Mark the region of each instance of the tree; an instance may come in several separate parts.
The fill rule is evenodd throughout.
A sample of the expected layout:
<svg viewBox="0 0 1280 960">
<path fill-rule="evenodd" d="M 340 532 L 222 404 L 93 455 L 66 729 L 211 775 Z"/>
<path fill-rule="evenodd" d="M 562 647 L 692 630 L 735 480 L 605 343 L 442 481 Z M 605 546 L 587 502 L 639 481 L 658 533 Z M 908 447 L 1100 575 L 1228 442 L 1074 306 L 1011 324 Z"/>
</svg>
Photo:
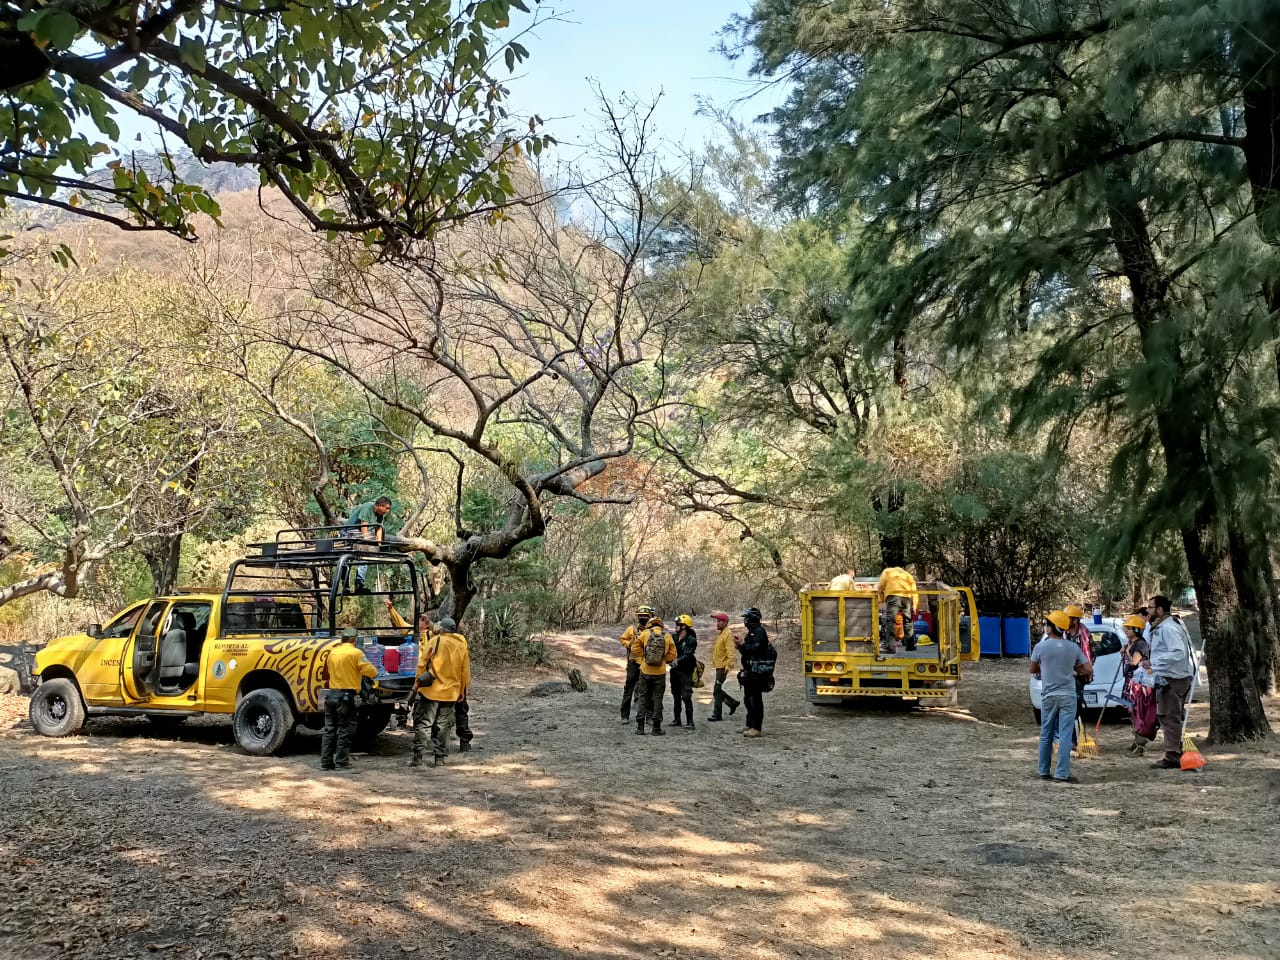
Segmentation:
<svg viewBox="0 0 1280 960">
<path fill-rule="evenodd" d="M 563 497 L 593 504 L 627 499 L 587 492 L 587 484 L 633 448 L 636 420 L 654 404 L 653 333 L 684 307 L 679 298 L 657 297 L 650 261 L 656 240 L 671 219 L 669 209 L 650 205 L 660 171 L 649 146 L 649 111 L 607 108 L 597 167 L 583 187 L 565 193 L 576 216 L 567 222 L 556 204 L 546 201 L 451 232 L 410 262 L 377 264 L 359 247 L 337 247 L 328 270 L 310 279 L 319 307 L 312 313 L 284 318 L 270 333 L 295 351 L 334 366 L 383 407 L 411 416 L 418 429 L 407 441 L 407 452 L 450 457 L 458 470 L 453 525 L 440 539 L 407 538 L 410 546 L 447 568 L 452 586 L 446 609 L 459 621 L 476 593 L 471 568 L 480 561 L 503 558 L 546 531 L 549 505 Z M 506 488 L 501 521 L 477 529 L 469 525 L 462 492 L 496 479 Z M 543 192 L 530 177 L 530 193 Z"/>
<path fill-rule="evenodd" d="M 357 235 L 394 246 L 428 236 L 441 225 L 502 206 L 511 190 L 507 166 L 524 149 L 537 153 L 545 143 L 532 120 L 522 129 L 511 129 L 496 71 L 500 57 L 510 70 L 528 54 L 518 40 L 495 41 L 495 32 L 508 27 L 512 11 L 529 12 L 524 0 L 472 0 L 464 5 L 395 0 L 372 4 L 286 0 L 33 0 L 0 3 L 0 205 L 24 200 L 131 229 L 162 230 L 192 238 L 198 213 L 218 218 L 218 203 L 202 188 L 181 178 L 172 150 L 186 147 L 203 163 L 224 162 L 258 168 L 264 183 L 279 190 L 314 229 Z M 121 120 L 158 131 L 165 145 L 158 170 L 123 155 L 110 160 L 105 171 L 95 166 L 122 137 Z"/>
<path fill-rule="evenodd" d="M 150 288 L 136 274 L 89 282 L 82 272 L 41 272 L 35 267 L 19 281 L 7 280 L 8 305 L 0 311 L 0 396 L 4 399 L 0 440 L 0 544 L 7 555 L 21 554 L 27 561 L 15 580 L 0 585 L 0 605 L 41 590 L 72 599 L 86 585 L 96 565 L 136 544 L 151 543 L 145 554 L 159 590 L 172 588 L 183 534 L 203 522 L 245 508 L 226 497 L 248 479 L 236 452 L 251 447 L 251 430 L 193 366 L 178 363 L 154 342 L 154 331 L 176 315 L 165 310 L 165 293 L 178 297 L 176 289 Z"/>
<path fill-rule="evenodd" d="M 1096 423 L 1125 434 L 1112 462 L 1111 492 L 1129 506 L 1109 545 L 1112 561 L 1123 563 L 1171 529 L 1178 531 L 1201 605 L 1212 690 L 1211 738 L 1222 742 L 1263 736 L 1269 729 L 1259 700 L 1259 663 L 1269 659 L 1275 622 L 1267 568 L 1252 528 L 1275 487 L 1276 395 L 1256 378 L 1258 351 L 1274 352 L 1275 326 L 1261 294 L 1266 270 L 1246 183 L 1242 137 L 1221 122 L 1239 110 L 1239 80 L 1221 67 L 1233 9 L 1186 2 L 1118 5 L 1113 11 L 1085 2 L 1035 6 L 1014 3 L 888 4 L 849 0 L 834 17 L 829 4 L 761 0 L 742 26 L 762 72 L 788 71 L 796 90 L 777 115 L 785 186 L 793 203 L 813 202 L 856 225 L 851 238 L 860 327 L 870 342 L 885 343 L 908 329 L 929 329 L 959 355 L 989 359 L 1025 348 L 1033 371 L 1012 390 L 1011 421 L 1017 429 L 1049 428 L 1050 453 L 1061 452 L 1079 423 Z"/>
</svg>

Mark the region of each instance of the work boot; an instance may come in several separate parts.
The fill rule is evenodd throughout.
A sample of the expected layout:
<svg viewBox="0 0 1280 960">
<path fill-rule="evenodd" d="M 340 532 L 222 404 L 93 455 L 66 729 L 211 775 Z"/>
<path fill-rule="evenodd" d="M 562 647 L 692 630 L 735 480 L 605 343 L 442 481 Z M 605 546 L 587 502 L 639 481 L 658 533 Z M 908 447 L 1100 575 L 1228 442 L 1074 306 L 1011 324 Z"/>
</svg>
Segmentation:
<svg viewBox="0 0 1280 960">
<path fill-rule="evenodd" d="M 458 752 L 468 752 L 472 750 L 472 746 L 470 742 L 459 742 Z"/>
<path fill-rule="evenodd" d="M 433 756 L 433 762 L 432 766 L 435 767 L 444 766 L 446 763 L 446 758 L 443 756 Z"/>
<path fill-rule="evenodd" d="M 672 721 L 671 726 L 678 727 L 682 726 L 681 718 L 677 717 Z"/>
<path fill-rule="evenodd" d="M 1181 764 L 1180 757 L 1176 759 L 1166 755 L 1157 762 L 1151 765 L 1153 769 L 1181 769 Z"/>
<path fill-rule="evenodd" d="M 423 766 L 423 760 L 419 757 L 416 756 L 411 759 L 407 765 L 410 767 L 418 767 Z"/>
<path fill-rule="evenodd" d="M 655 736 L 661 736 L 665 735 L 665 732 L 658 721 L 653 724 L 652 735 Z"/>
<path fill-rule="evenodd" d="M 740 701 L 729 704 L 729 716 L 732 717 L 740 705 Z"/>
<path fill-rule="evenodd" d="M 718 722 L 723 721 L 724 717 L 717 715 L 712 715 L 707 718 L 707 722 Z M 731 710 L 731 716 L 732 714 L 732 708 Z"/>
<path fill-rule="evenodd" d="M 747 728 L 743 733 L 744 737 L 751 738 L 757 738 L 762 736 L 762 731 L 751 728 Z"/>
<path fill-rule="evenodd" d="M 695 730 L 695 724 L 691 718 L 686 724 L 686 728 L 691 731 Z"/>
<path fill-rule="evenodd" d="M 643 720 L 639 720 L 641 721 L 637 721 L 636 730 L 636 735 L 645 735 L 645 725 Z"/>
</svg>

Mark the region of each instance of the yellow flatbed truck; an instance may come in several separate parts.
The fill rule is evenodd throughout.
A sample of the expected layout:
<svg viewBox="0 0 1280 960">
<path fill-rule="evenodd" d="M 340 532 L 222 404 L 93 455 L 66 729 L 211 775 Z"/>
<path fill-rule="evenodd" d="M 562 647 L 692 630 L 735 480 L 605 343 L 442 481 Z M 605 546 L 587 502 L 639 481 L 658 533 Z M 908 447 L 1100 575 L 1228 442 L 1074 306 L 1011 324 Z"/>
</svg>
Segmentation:
<svg viewBox="0 0 1280 960">
<path fill-rule="evenodd" d="M 895 654 L 879 655 L 882 622 L 875 592 L 876 580 L 858 580 L 852 590 L 831 590 L 829 584 L 811 585 L 800 592 L 801 643 L 807 700 L 814 703 L 840 703 L 850 698 L 891 697 L 927 705 L 955 705 L 962 663 L 978 660 L 980 651 L 977 610 L 971 589 L 934 582 L 919 582 L 916 609 L 927 609 L 933 616 L 935 635 L 912 651 L 898 650 Z"/>
</svg>

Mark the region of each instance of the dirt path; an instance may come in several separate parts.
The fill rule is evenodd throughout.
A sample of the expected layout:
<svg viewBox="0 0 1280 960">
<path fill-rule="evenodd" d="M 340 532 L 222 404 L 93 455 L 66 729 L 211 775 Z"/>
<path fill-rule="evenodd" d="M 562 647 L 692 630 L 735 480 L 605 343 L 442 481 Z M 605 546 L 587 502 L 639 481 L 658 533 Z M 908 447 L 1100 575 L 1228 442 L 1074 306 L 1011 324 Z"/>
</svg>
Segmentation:
<svg viewBox="0 0 1280 960">
<path fill-rule="evenodd" d="M 748 742 L 735 721 L 641 739 L 616 719 L 620 665 L 613 640 L 565 635 L 548 642 L 561 665 L 578 664 L 594 683 L 586 694 L 529 690 L 564 676 L 562 670 L 479 670 L 472 704 L 478 749 L 440 769 L 408 770 L 408 731 L 386 734 L 355 776 L 318 774 L 315 737 L 299 737 L 286 757 L 258 760 L 237 752 L 224 725 L 199 725 L 163 733 L 132 719 L 95 722 L 89 735 L 59 741 L 40 738 L 19 721 L 25 702 L 0 697 L 0 861 L 10 882 L 0 909 L 0 958 L 383 958 L 899 957 L 1036 958 L 1124 956 L 1247 958 L 1280 956 L 1280 828 L 1276 792 L 1280 755 L 1269 747 L 1216 756 L 1201 774 L 1158 773 L 1120 754 L 1126 728 L 1103 726 L 1103 758 L 1077 764 L 1080 787 L 1045 784 L 1034 778 L 1034 740 L 1022 663 L 981 664 L 965 682 L 961 709 L 923 714 L 818 708 L 804 704 L 794 656 L 784 651 L 778 687 L 766 700 L 766 738 Z M 700 692 L 699 716 L 706 716 L 710 689 Z M 1193 725 L 1203 732 L 1208 716 L 1198 707 Z"/>
</svg>

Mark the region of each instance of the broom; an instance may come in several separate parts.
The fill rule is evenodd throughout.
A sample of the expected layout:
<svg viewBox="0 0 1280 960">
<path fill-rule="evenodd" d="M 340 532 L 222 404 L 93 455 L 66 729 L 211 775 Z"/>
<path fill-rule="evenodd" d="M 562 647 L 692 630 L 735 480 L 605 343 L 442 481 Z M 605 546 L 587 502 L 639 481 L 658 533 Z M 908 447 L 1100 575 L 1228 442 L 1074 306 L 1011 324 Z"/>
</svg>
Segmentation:
<svg viewBox="0 0 1280 960">
<path fill-rule="evenodd" d="M 1078 755 L 1082 758 L 1096 758 L 1100 752 L 1096 739 L 1091 738 L 1081 718 L 1077 718 L 1076 723 Z"/>
<path fill-rule="evenodd" d="M 1081 757 L 1097 757 L 1100 753 L 1100 742 L 1098 738 L 1102 721 L 1107 707 L 1114 699 L 1124 703 L 1123 698 L 1115 698 L 1112 694 L 1115 683 L 1119 676 L 1123 665 L 1123 658 L 1122 656 L 1100 709 L 1092 739 L 1084 735 L 1079 738 L 1079 749 Z"/>
</svg>

